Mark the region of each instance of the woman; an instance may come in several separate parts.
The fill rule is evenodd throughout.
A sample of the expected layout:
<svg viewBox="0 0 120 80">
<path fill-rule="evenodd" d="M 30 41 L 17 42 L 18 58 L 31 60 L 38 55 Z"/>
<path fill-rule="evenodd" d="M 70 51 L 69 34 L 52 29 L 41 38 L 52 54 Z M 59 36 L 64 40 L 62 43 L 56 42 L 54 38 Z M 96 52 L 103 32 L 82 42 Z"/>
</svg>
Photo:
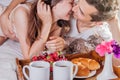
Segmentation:
<svg viewBox="0 0 120 80">
<path fill-rule="evenodd" d="M 15 8 L 12 12 L 10 16 L 11 20 L 12 23 L 14 27 L 16 32 L 16 36 L 17 38 L 20 43 L 21 49 L 22 49 L 22 53 L 25 59 L 28 58 L 32 57 L 31 56 L 36 54 L 40 52 L 41 51 L 43 51 L 45 46 L 45 42 L 47 41 L 49 34 L 59 36 L 59 35 L 61 28 L 59 27 L 52 27 L 53 24 L 55 26 L 57 21 L 60 19 L 69 20 L 71 8 L 72 8 L 72 0 L 48 0 L 48 4 L 52 4 L 51 5 L 52 8 L 40 0 L 36 0 L 33 4 L 21 4 Z M 0 38 L 4 39 L 5 38 L 1 37 Z M 61 13 L 57 12 L 60 11 L 61 11 Z M 56 31 L 58 32 L 53 32 Z M 50 1 L 52 2 L 49 2 Z"/>
</svg>

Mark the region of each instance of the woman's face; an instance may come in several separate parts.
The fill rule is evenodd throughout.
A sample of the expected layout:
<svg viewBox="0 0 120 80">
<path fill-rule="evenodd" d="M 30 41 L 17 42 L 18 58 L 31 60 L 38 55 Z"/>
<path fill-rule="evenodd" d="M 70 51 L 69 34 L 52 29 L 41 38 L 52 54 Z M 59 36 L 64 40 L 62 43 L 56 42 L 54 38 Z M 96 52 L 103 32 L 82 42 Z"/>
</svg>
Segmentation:
<svg viewBox="0 0 120 80">
<path fill-rule="evenodd" d="M 91 18 L 92 19 L 90 15 L 94 13 L 97 13 L 97 9 L 93 6 L 89 4 L 88 4 L 86 0 L 76 0 L 76 3 L 75 1 L 74 5 L 72 9 L 74 18 L 75 18 L 80 21 L 83 22 L 90 22 Z"/>
<path fill-rule="evenodd" d="M 58 20 L 59 19 L 69 20 L 71 13 L 72 6 L 73 2 L 73 0 L 62 0 L 53 7 L 54 15 L 57 16 Z"/>
</svg>

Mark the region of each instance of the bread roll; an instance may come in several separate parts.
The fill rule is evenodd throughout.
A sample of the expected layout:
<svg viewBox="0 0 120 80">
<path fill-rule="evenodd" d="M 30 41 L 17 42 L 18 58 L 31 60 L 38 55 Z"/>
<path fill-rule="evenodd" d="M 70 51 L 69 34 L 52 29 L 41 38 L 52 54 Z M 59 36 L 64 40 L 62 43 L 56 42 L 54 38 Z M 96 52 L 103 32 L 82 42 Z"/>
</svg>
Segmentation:
<svg viewBox="0 0 120 80">
<path fill-rule="evenodd" d="M 77 76 L 88 76 L 90 72 L 90 70 L 85 66 L 78 61 L 81 59 L 76 59 L 78 58 L 74 59 L 73 58 L 72 63 L 73 63 L 78 65 L 78 71 L 76 75 Z"/>
<path fill-rule="evenodd" d="M 81 64 L 78 64 L 78 71 L 76 75 L 77 76 L 88 76 L 90 72 L 90 70 L 88 68 Z"/>
<path fill-rule="evenodd" d="M 100 68 L 100 64 L 94 60 L 90 60 L 89 63 L 89 69 L 92 70 L 96 70 Z"/>
<path fill-rule="evenodd" d="M 91 59 L 83 58 L 79 58 L 79 62 L 85 66 L 89 69 L 89 60 Z"/>
<path fill-rule="evenodd" d="M 92 59 L 86 58 L 74 58 L 76 59 L 72 59 L 72 62 L 75 64 L 80 63 L 86 67 L 90 70 L 96 70 L 100 68 L 100 64 L 96 61 Z"/>
</svg>

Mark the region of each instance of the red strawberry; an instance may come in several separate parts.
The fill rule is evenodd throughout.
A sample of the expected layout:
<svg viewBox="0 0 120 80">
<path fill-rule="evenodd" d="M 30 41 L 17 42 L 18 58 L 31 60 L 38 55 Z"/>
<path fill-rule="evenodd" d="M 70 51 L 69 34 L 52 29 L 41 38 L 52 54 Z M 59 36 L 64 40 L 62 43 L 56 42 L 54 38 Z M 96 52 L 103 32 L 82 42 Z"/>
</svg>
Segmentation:
<svg viewBox="0 0 120 80">
<path fill-rule="evenodd" d="M 52 55 L 55 60 L 58 58 L 58 53 L 56 52 L 54 52 L 53 55 Z"/>
<path fill-rule="evenodd" d="M 52 56 L 47 56 L 48 63 L 49 62 L 54 62 L 54 60 Z"/>
<path fill-rule="evenodd" d="M 38 59 L 37 55 L 36 57 L 35 55 L 33 58 L 32 56 L 32 61 L 37 61 Z"/>
<path fill-rule="evenodd" d="M 42 60 L 47 57 L 43 56 L 45 55 L 40 54 L 39 56 Z"/>
<path fill-rule="evenodd" d="M 48 62 L 47 58 L 44 58 L 43 60 Z"/>
<path fill-rule="evenodd" d="M 58 61 L 59 59 L 59 57 L 57 57 L 53 59 L 55 60 L 53 61 Z"/>
<path fill-rule="evenodd" d="M 47 56 L 53 57 L 53 53 L 52 53 Z"/>
<path fill-rule="evenodd" d="M 39 56 L 38 55 L 38 60 L 43 60 L 43 57 Z"/>
</svg>

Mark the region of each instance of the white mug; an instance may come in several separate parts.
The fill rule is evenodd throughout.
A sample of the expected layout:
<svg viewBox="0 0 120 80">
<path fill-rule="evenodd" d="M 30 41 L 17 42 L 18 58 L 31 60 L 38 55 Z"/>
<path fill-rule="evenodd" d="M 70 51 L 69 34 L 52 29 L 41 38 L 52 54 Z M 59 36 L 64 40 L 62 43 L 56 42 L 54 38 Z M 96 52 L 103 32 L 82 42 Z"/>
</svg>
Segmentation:
<svg viewBox="0 0 120 80">
<path fill-rule="evenodd" d="M 73 80 L 73 79 L 75 76 L 78 70 L 78 66 L 77 65 L 72 63 L 73 62 L 67 61 L 57 61 L 53 63 L 53 80 Z M 73 73 L 73 69 L 75 67 L 74 71 Z"/>
<path fill-rule="evenodd" d="M 34 61 L 30 63 L 28 67 L 28 65 L 25 65 L 23 68 L 23 73 L 26 79 L 29 80 L 49 80 L 50 78 L 50 64 L 48 62 L 42 61 Z M 28 75 L 26 73 L 26 71 L 24 70 L 28 69 L 29 73 L 29 78 Z"/>
</svg>

